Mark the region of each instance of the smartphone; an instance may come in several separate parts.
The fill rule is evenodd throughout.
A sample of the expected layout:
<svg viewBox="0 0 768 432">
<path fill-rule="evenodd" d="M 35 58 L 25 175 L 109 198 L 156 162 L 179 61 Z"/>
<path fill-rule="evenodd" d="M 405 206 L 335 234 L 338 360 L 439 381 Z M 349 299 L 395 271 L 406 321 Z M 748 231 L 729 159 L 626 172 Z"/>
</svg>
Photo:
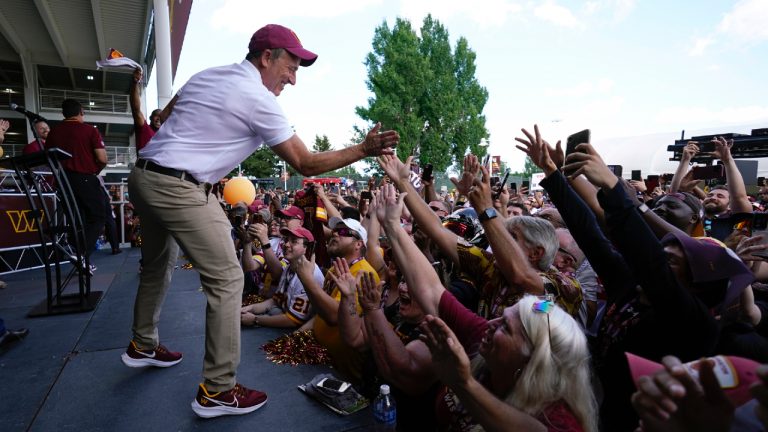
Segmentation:
<svg viewBox="0 0 768 432">
<path fill-rule="evenodd" d="M 426 164 L 422 170 L 422 172 L 421 177 L 423 181 L 430 181 L 432 177 L 433 171 L 433 165 L 428 163 L 429 164 Z"/>
<path fill-rule="evenodd" d="M 576 151 L 576 146 L 583 143 L 590 143 L 591 132 L 588 128 L 579 132 L 575 133 L 571 135 L 567 138 L 566 152 L 565 154 L 566 156 Z"/>
<path fill-rule="evenodd" d="M 646 184 L 647 190 L 649 194 L 652 193 L 655 188 L 659 186 L 659 176 L 657 175 L 649 175 L 646 180 Z"/>
<path fill-rule="evenodd" d="M 623 167 L 620 165 L 607 165 L 607 166 L 616 177 L 621 178 L 622 178 L 623 171 Z"/>
<path fill-rule="evenodd" d="M 713 152 L 715 149 L 715 142 L 713 141 L 709 141 L 705 142 L 696 142 L 696 144 L 699 148 L 699 151 L 705 153 Z"/>
<path fill-rule="evenodd" d="M 765 186 L 765 177 L 758 177 L 757 180 L 757 185 L 758 187 L 762 187 Z"/>
<path fill-rule="evenodd" d="M 508 168 L 505 173 L 505 175 L 499 184 L 498 188 L 496 190 L 493 194 L 493 200 L 498 199 L 507 181 L 510 174 L 510 170 Z"/>
<path fill-rule="evenodd" d="M 318 382 L 317 386 L 340 394 L 345 392 L 352 384 L 337 379 L 331 378 L 324 378 Z"/>
<path fill-rule="evenodd" d="M 255 213 L 253 214 L 252 223 L 255 224 L 265 224 L 263 216 L 259 213 Z"/>
<path fill-rule="evenodd" d="M 232 227 L 238 227 L 242 226 L 243 221 L 243 217 L 240 215 L 233 217 Z"/>
<path fill-rule="evenodd" d="M 526 180 L 525 179 L 522 183 L 522 188 L 529 189 L 530 187 L 530 181 Z M 530 192 L 529 190 L 528 192 Z"/>
<path fill-rule="evenodd" d="M 724 165 L 714 165 L 710 166 L 697 166 L 693 168 L 693 179 L 707 180 L 719 178 L 723 178 L 725 176 L 724 171 Z"/>
<path fill-rule="evenodd" d="M 511 182 L 510 185 L 510 191 L 517 191 L 517 183 L 515 182 Z"/>
<path fill-rule="evenodd" d="M 642 179 L 641 170 L 632 170 L 631 175 L 631 180 L 638 181 L 642 181 Z"/>
<path fill-rule="evenodd" d="M 371 201 L 373 197 L 371 191 L 362 191 L 360 194 L 360 198 L 362 199 L 366 199 L 370 201 Z"/>
<path fill-rule="evenodd" d="M 493 188 L 497 186 L 500 182 L 500 177 L 496 176 L 492 176 L 490 179 L 490 186 Z"/>
</svg>

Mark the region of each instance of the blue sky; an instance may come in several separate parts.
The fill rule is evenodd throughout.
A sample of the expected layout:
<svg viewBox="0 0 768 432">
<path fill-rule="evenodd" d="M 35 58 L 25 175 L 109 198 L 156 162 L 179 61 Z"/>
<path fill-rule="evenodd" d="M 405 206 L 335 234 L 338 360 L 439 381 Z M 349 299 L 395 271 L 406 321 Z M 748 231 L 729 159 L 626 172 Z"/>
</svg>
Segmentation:
<svg viewBox="0 0 768 432">
<path fill-rule="evenodd" d="M 293 28 L 307 48 L 320 55 L 315 65 L 300 70 L 296 87 L 287 87 L 278 99 L 302 139 L 310 146 L 316 135 L 328 135 L 337 148 L 350 141 L 352 125 L 365 125 L 354 113 L 355 106 L 364 105 L 368 96 L 364 58 L 370 50 L 375 27 L 386 21 L 392 26 L 397 16 L 410 19 L 417 29 L 428 12 L 445 25 L 453 41 L 463 35 L 477 55 L 477 78 L 490 94 L 485 110 L 492 154 L 498 154 L 514 168 L 522 167 L 523 155 L 513 146 L 521 128 L 538 123 L 546 137 L 553 142 L 586 127 L 592 129 L 593 141 L 600 151 L 629 168 L 648 170 L 652 153 L 662 160 L 668 156 L 660 151 L 684 130 L 743 131 L 751 126 L 768 126 L 768 0 L 717 1 L 595 0 L 591 1 L 421 0 L 395 1 L 371 0 L 296 0 L 289 2 L 267 2 L 247 0 L 195 0 L 174 87 L 178 89 L 191 75 L 205 68 L 242 61 L 251 34 L 264 24 L 277 23 Z M 617 137 L 659 134 L 647 143 L 626 145 Z"/>
</svg>

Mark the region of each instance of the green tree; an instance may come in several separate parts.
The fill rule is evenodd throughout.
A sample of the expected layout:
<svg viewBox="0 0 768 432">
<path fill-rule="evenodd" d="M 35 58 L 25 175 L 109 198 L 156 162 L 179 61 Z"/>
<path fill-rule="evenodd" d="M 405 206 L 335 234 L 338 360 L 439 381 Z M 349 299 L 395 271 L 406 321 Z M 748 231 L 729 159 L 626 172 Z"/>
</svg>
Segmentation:
<svg viewBox="0 0 768 432">
<path fill-rule="evenodd" d="M 266 147 L 262 147 L 244 160 L 241 164 L 243 175 L 248 176 L 253 176 L 260 178 L 276 177 L 280 175 L 282 168 L 282 161 L 276 154 Z M 235 176 L 239 173 L 236 168 L 229 176 Z"/>
<path fill-rule="evenodd" d="M 332 150 L 332 146 L 326 134 L 321 137 L 316 135 L 314 144 L 312 150 L 314 152 L 324 152 Z"/>
<path fill-rule="evenodd" d="M 475 78 L 475 54 L 464 37 L 460 38 L 452 51 L 448 30 L 430 15 L 425 18 L 418 36 L 408 20 L 398 19 L 391 30 L 386 21 L 375 30 L 372 48 L 365 61 L 368 72 L 367 87 L 373 94 L 366 107 L 357 107 L 356 112 L 361 118 L 372 123 L 380 120 L 384 128 L 398 130 L 401 139 L 397 152 L 401 160 L 412 154 L 418 154 L 421 163 L 432 163 L 436 171 L 444 171 L 453 163 L 462 161 L 467 150 L 480 156 L 485 155 L 486 149 L 478 144 L 489 137 L 482 111 L 489 95 Z M 363 131 L 356 130 L 358 136 Z"/>
</svg>

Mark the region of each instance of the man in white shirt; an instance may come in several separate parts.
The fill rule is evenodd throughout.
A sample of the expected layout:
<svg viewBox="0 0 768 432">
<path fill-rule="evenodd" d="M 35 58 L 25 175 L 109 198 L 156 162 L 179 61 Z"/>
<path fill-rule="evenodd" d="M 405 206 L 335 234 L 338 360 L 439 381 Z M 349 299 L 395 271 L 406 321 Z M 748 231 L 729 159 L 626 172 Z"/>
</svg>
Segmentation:
<svg viewBox="0 0 768 432">
<path fill-rule="evenodd" d="M 132 367 L 152 366 L 165 367 L 177 364 L 182 358 L 181 353 L 169 351 L 159 343 L 157 324 L 178 252 L 177 241 L 200 274 L 203 289 L 208 299 L 206 314 L 206 350 L 203 372 L 204 379 L 192 404 L 194 412 L 202 417 L 250 413 L 266 403 L 267 395 L 236 383 L 236 370 L 240 360 L 240 305 L 244 278 L 230 238 L 230 224 L 216 199 L 210 195 L 210 185 L 227 175 L 239 163 L 263 145 L 268 146 L 302 175 L 309 176 L 344 167 L 365 157 L 392 153 L 400 138 L 395 131 L 381 132 L 378 123 L 360 144 L 335 151 L 311 153 L 294 131 L 276 100 L 287 84 L 295 85 L 298 66 L 310 66 L 318 56 L 304 48 L 291 29 L 272 24 L 259 29 L 251 38 L 248 55 L 242 63 L 208 69 L 193 76 L 163 110 L 172 113 L 142 152 L 128 180 L 131 198 L 142 219 L 142 250 L 144 265 L 134 308 L 133 338 L 122 357 L 125 364 Z"/>
</svg>

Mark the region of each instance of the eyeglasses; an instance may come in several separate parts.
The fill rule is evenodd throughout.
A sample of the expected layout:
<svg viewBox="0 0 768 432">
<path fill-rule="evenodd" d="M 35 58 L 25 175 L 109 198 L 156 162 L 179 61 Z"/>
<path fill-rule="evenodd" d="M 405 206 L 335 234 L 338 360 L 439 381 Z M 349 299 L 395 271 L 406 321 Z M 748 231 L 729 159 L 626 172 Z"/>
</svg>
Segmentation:
<svg viewBox="0 0 768 432">
<path fill-rule="evenodd" d="M 360 238 L 358 234 L 353 230 L 347 227 L 343 227 L 335 229 L 332 231 L 341 237 L 351 237 L 360 240 Z"/>
</svg>

